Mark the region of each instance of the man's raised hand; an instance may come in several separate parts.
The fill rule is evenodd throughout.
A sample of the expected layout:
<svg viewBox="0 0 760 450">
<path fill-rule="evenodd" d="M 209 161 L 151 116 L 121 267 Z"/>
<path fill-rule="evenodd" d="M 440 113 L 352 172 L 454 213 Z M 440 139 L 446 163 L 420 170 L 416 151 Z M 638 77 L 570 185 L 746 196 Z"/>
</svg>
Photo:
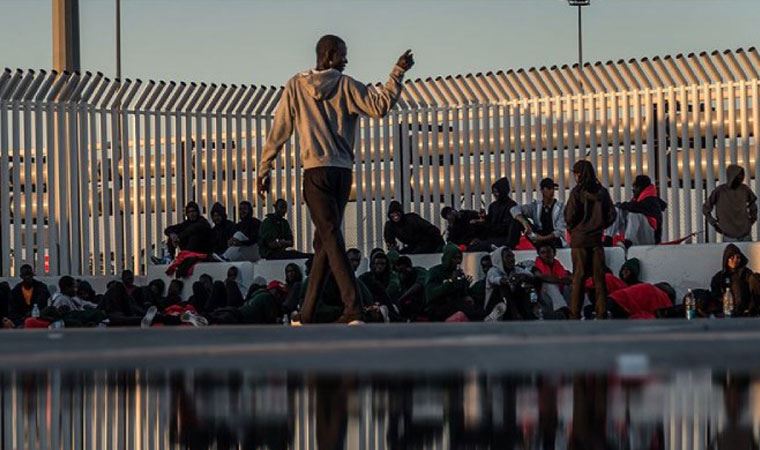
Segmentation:
<svg viewBox="0 0 760 450">
<path fill-rule="evenodd" d="M 413 67 L 415 63 L 413 54 L 411 49 L 409 49 L 399 57 L 397 64 L 400 67 L 405 71 L 409 70 Z"/>
<path fill-rule="evenodd" d="M 270 191 L 271 183 L 271 179 L 269 173 L 267 173 L 257 177 L 257 186 L 256 186 L 258 193 L 259 197 L 263 200 Z"/>
</svg>

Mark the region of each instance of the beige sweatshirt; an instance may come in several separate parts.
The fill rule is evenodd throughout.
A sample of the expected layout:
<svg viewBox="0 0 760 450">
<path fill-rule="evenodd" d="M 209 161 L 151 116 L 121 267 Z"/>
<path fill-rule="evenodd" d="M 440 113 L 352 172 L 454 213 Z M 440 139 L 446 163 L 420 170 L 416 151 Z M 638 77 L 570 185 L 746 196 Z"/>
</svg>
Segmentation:
<svg viewBox="0 0 760 450">
<path fill-rule="evenodd" d="M 318 71 L 312 70 L 297 74 L 287 82 L 275 113 L 274 122 L 269 132 L 257 173 L 261 175 L 269 172 L 276 157 L 295 129 L 298 137 L 304 170 L 327 166 L 352 169 L 354 164 L 354 145 L 358 116 L 382 117 L 388 114 L 397 101 L 402 89 L 403 69 L 395 65 L 389 79 L 383 87 L 374 90 L 334 69 Z M 324 106 L 323 113 L 319 107 L 319 102 Z"/>
</svg>

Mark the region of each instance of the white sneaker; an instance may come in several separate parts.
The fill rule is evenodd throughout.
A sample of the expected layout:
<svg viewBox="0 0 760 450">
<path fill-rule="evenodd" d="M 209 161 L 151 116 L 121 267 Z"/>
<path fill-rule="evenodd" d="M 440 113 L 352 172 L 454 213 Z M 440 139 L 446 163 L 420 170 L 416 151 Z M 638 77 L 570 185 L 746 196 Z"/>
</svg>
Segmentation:
<svg viewBox="0 0 760 450">
<path fill-rule="evenodd" d="M 348 323 L 348 326 L 356 326 L 365 324 L 365 322 L 360 320 L 353 320 Z"/>
<path fill-rule="evenodd" d="M 492 322 L 499 321 L 503 317 L 507 310 L 507 306 L 506 302 L 500 302 L 495 306 L 489 315 L 484 318 L 484 322 Z"/>
<path fill-rule="evenodd" d="M 181 316 L 181 320 L 186 323 L 189 323 L 196 327 L 208 326 L 208 321 L 205 317 L 192 313 L 186 310 Z"/>
<path fill-rule="evenodd" d="M 146 313 L 141 322 L 141 328 L 150 328 L 155 317 L 158 311 L 156 307 L 157 306 L 150 306 L 146 312 Z"/>
</svg>

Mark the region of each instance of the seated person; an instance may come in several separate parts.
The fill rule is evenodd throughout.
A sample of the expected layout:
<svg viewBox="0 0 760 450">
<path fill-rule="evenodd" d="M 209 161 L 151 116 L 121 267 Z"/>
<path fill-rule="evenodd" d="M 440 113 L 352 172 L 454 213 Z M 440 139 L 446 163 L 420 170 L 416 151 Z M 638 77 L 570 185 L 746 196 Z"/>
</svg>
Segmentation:
<svg viewBox="0 0 760 450">
<path fill-rule="evenodd" d="M 212 205 L 210 216 L 213 224 L 212 233 L 213 245 L 212 250 L 215 255 L 223 255 L 229 246 L 229 242 L 232 238 L 235 232 L 235 224 L 227 218 L 226 210 L 223 205 L 217 202 Z"/>
<path fill-rule="evenodd" d="M 275 212 L 267 215 L 261 226 L 259 242 L 259 251 L 262 258 L 271 260 L 282 259 L 295 259 L 308 257 L 304 253 L 290 249 L 288 249 L 294 245 L 293 234 L 289 223 L 285 218 L 288 209 L 288 205 L 286 201 L 282 199 L 278 199 L 274 204 Z"/>
<path fill-rule="evenodd" d="M 552 312 L 561 309 L 565 309 L 569 316 L 569 308 L 568 301 L 570 297 L 572 281 L 570 272 L 566 270 L 559 260 L 556 259 L 556 251 L 549 241 L 545 240 L 537 245 L 537 251 L 538 255 L 534 262 L 533 275 L 540 284 L 540 296 L 544 303 Z"/>
<path fill-rule="evenodd" d="M 222 256 L 223 259 L 229 261 L 247 261 L 254 262 L 260 259 L 258 243 L 261 221 L 253 217 L 253 208 L 251 203 L 247 201 L 240 202 L 238 211 L 240 220 L 235 226 L 233 235 L 228 242 L 228 248 Z"/>
<path fill-rule="evenodd" d="M 183 251 L 207 255 L 212 249 L 212 236 L 211 227 L 208 221 L 200 214 L 200 210 L 197 203 L 190 201 L 185 207 L 185 214 L 186 218 L 183 222 L 167 227 L 164 231 L 165 236 L 167 236 L 170 255 L 174 258 L 176 250 L 178 247 Z"/>
<path fill-rule="evenodd" d="M 347 250 L 347 257 L 352 269 L 356 275 L 356 273 L 361 265 L 362 259 L 362 255 L 361 251 L 356 248 L 351 248 Z"/>
<path fill-rule="evenodd" d="M 276 324 L 280 323 L 284 314 L 283 303 L 287 294 L 287 289 L 280 281 L 273 281 L 268 284 L 266 289 L 259 290 L 239 308 L 240 323 L 251 324 Z"/>
<path fill-rule="evenodd" d="M 300 265 L 293 263 L 288 263 L 285 268 L 285 285 L 287 292 L 287 296 L 284 302 L 284 307 L 285 313 L 290 314 L 298 309 L 299 305 L 299 296 L 304 278 Z"/>
<path fill-rule="evenodd" d="M 34 304 L 41 310 L 48 306 L 48 302 L 50 298 L 50 294 L 46 285 L 34 278 L 35 274 L 33 269 L 29 264 L 24 264 L 20 269 L 20 276 L 22 281 L 15 286 L 11 291 L 8 305 L 7 318 L 11 320 L 17 326 L 23 323 L 24 319 L 30 316 Z"/>
<path fill-rule="evenodd" d="M 341 299 L 339 288 L 335 279 L 330 272 L 326 278 L 322 290 L 322 294 L 318 299 L 314 314 L 314 323 L 334 323 L 341 318 L 343 311 L 344 305 Z M 372 295 L 364 283 L 359 279 L 357 279 L 357 291 L 364 311 L 373 305 Z M 306 276 L 301 284 L 301 289 L 299 295 L 299 308 L 303 303 L 308 286 L 309 280 L 309 274 L 313 257 L 309 257 L 305 263 L 306 271 Z M 296 321 L 300 322 L 296 314 Z"/>
<path fill-rule="evenodd" d="M 414 321 L 423 313 L 425 305 L 425 287 L 428 271 L 422 267 L 414 267 L 411 260 L 408 256 L 402 256 L 395 262 L 395 267 L 399 278 L 400 294 L 397 303 L 402 320 Z"/>
<path fill-rule="evenodd" d="M 392 201 L 389 206 L 388 217 L 384 227 L 384 239 L 388 249 L 396 249 L 402 254 L 415 254 L 438 253 L 442 249 L 444 242 L 441 236 L 441 232 L 436 226 L 414 213 L 404 213 L 400 203 L 396 201 Z M 399 249 L 398 242 L 405 246 Z"/>
<path fill-rule="evenodd" d="M 479 236 L 483 235 L 485 231 L 484 218 L 479 212 L 471 210 L 462 210 L 458 211 L 450 207 L 444 207 L 441 212 L 442 218 L 447 221 L 446 237 L 446 242 L 452 243 L 458 246 L 467 246 Z"/>
<path fill-rule="evenodd" d="M 748 259 L 735 244 L 728 244 L 725 249 L 723 256 L 722 269 L 713 276 L 710 286 L 711 293 L 716 300 L 721 300 L 726 290 L 729 289 L 733 295 L 734 303 L 734 316 L 740 316 L 757 315 L 760 311 L 760 275 L 754 273 L 747 267 Z"/>
<path fill-rule="evenodd" d="M 528 237 L 536 247 L 544 243 L 550 243 L 555 249 L 567 246 L 566 236 L 567 232 L 564 216 L 564 204 L 555 198 L 555 192 L 558 186 L 551 178 L 544 178 L 540 183 L 541 199 L 524 205 L 516 205 L 511 209 L 511 213 L 517 221 L 521 223 Z"/>
<path fill-rule="evenodd" d="M 654 284 L 644 283 L 639 283 L 616 291 L 608 296 L 607 303 L 607 307 L 610 314 L 613 318 L 644 319 L 653 319 L 658 317 L 658 311 L 673 307 L 675 299 L 675 290 L 666 282 Z"/>
<path fill-rule="evenodd" d="M 633 199 L 629 202 L 622 202 L 617 205 L 618 211 L 615 222 L 605 231 L 605 235 L 611 238 L 613 242 L 622 238 L 626 241 L 626 245 L 652 245 L 661 243 L 662 232 L 663 213 L 668 204 L 659 198 L 656 187 L 647 175 L 640 175 L 635 178 L 633 185 Z"/>
<path fill-rule="evenodd" d="M 491 256 L 488 254 L 481 257 L 480 262 L 481 272 L 483 273 L 483 277 L 472 285 L 469 290 L 470 295 L 480 309 L 485 309 L 486 287 L 486 277 L 492 265 Z"/>
<path fill-rule="evenodd" d="M 534 288 L 535 279 L 530 272 L 516 265 L 514 252 L 506 246 L 502 246 L 491 252 L 491 260 L 493 264 L 487 275 L 486 282 L 486 305 L 484 311 L 489 314 L 488 321 L 500 320 L 504 316 L 512 320 L 522 320 L 535 318 L 533 307 L 530 303 L 529 290 Z"/>
<path fill-rule="evenodd" d="M 495 199 L 489 206 L 484 222 L 485 228 L 485 234 L 480 236 L 468 245 L 468 251 L 490 251 L 493 247 L 506 246 L 513 249 L 517 246 L 523 229 L 521 224 L 515 220 L 510 211 L 517 205 L 509 196 L 510 192 L 510 185 L 508 179 L 505 177 L 496 181 L 492 186 L 492 193 Z"/>
<path fill-rule="evenodd" d="M 127 292 L 129 295 L 134 297 L 139 295 L 140 287 L 135 285 L 135 279 L 134 272 L 128 269 L 122 271 L 121 278 L 122 283 L 127 290 Z"/>
<path fill-rule="evenodd" d="M 444 247 L 440 265 L 433 266 L 428 272 L 428 276 L 425 286 L 426 305 L 425 313 L 431 321 L 444 321 L 455 314 L 460 312 L 466 315 L 469 320 L 483 320 L 484 314 L 477 307 L 468 292 L 469 287 L 472 282 L 472 278 L 464 274 L 459 267 L 462 261 L 462 253 L 456 245 L 449 244 Z"/>
<path fill-rule="evenodd" d="M 51 306 L 52 306 L 60 310 L 65 309 L 68 311 L 83 311 L 86 309 L 93 309 L 98 308 L 96 304 L 82 300 L 76 296 L 76 284 L 74 278 L 67 276 L 62 276 L 59 280 L 59 292 L 55 293 L 51 300 Z"/>
<path fill-rule="evenodd" d="M 641 283 L 640 277 L 641 271 L 640 260 L 637 258 L 630 258 L 623 264 L 619 272 L 619 278 L 625 285 L 630 286 Z"/>
<path fill-rule="evenodd" d="M 374 252 L 370 264 L 370 270 L 359 277 L 369 290 L 372 295 L 373 303 L 389 306 L 397 301 L 400 294 L 400 290 L 398 278 L 391 268 L 388 256 L 381 250 Z"/>
<path fill-rule="evenodd" d="M 615 276 L 609 268 L 605 266 L 605 283 L 608 296 L 618 290 L 628 287 L 629 285 L 619 277 Z M 596 298 L 593 277 L 589 276 L 584 283 L 584 287 L 587 298 L 591 300 L 591 305 L 587 305 L 584 309 L 584 315 L 587 320 L 593 318 L 594 312 L 594 303 Z M 621 274 L 623 270 L 621 266 Z"/>
</svg>

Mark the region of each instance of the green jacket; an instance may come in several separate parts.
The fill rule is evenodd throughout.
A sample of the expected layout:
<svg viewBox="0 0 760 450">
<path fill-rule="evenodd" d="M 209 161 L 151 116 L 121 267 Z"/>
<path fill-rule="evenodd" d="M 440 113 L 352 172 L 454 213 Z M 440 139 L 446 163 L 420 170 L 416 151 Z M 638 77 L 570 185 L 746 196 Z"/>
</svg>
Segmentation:
<svg viewBox="0 0 760 450">
<path fill-rule="evenodd" d="M 289 223 L 285 218 L 281 218 L 275 214 L 272 213 L 267 215 L 261 225 L 259 233 L 259 250 L 261 257 L 265 259 L 270 256 L 273 252 L 280 249 L 272 247 L 272 243 L 276 239 L 293 241 L 293 234 Z"/>
<path fill-rule="evenodd" d="M 467 280 L 463 278 L 452 281 L 452 277 L 456 269 L 456 265 L 452 261 L 454 257 L 461 254 L 459 248 L 452 244 L 449 244 L 444 247 L 442 258 L 442 263 L 433 267 L 428 271 L 425 289 L 426 302 L 428 305 L 436 303 L 444 303 L 451 298 L 466 297 L 469 286 Z"/>
<path fill-rule="evenodd" d="M 281 312 L 280 302 L 270 292 L 265 289 L 261 289 L 253 294 L 239 309 L 241 315 L 244 323 L 255 324 L 276 324 L 280 318 Z"/>
</svg>

